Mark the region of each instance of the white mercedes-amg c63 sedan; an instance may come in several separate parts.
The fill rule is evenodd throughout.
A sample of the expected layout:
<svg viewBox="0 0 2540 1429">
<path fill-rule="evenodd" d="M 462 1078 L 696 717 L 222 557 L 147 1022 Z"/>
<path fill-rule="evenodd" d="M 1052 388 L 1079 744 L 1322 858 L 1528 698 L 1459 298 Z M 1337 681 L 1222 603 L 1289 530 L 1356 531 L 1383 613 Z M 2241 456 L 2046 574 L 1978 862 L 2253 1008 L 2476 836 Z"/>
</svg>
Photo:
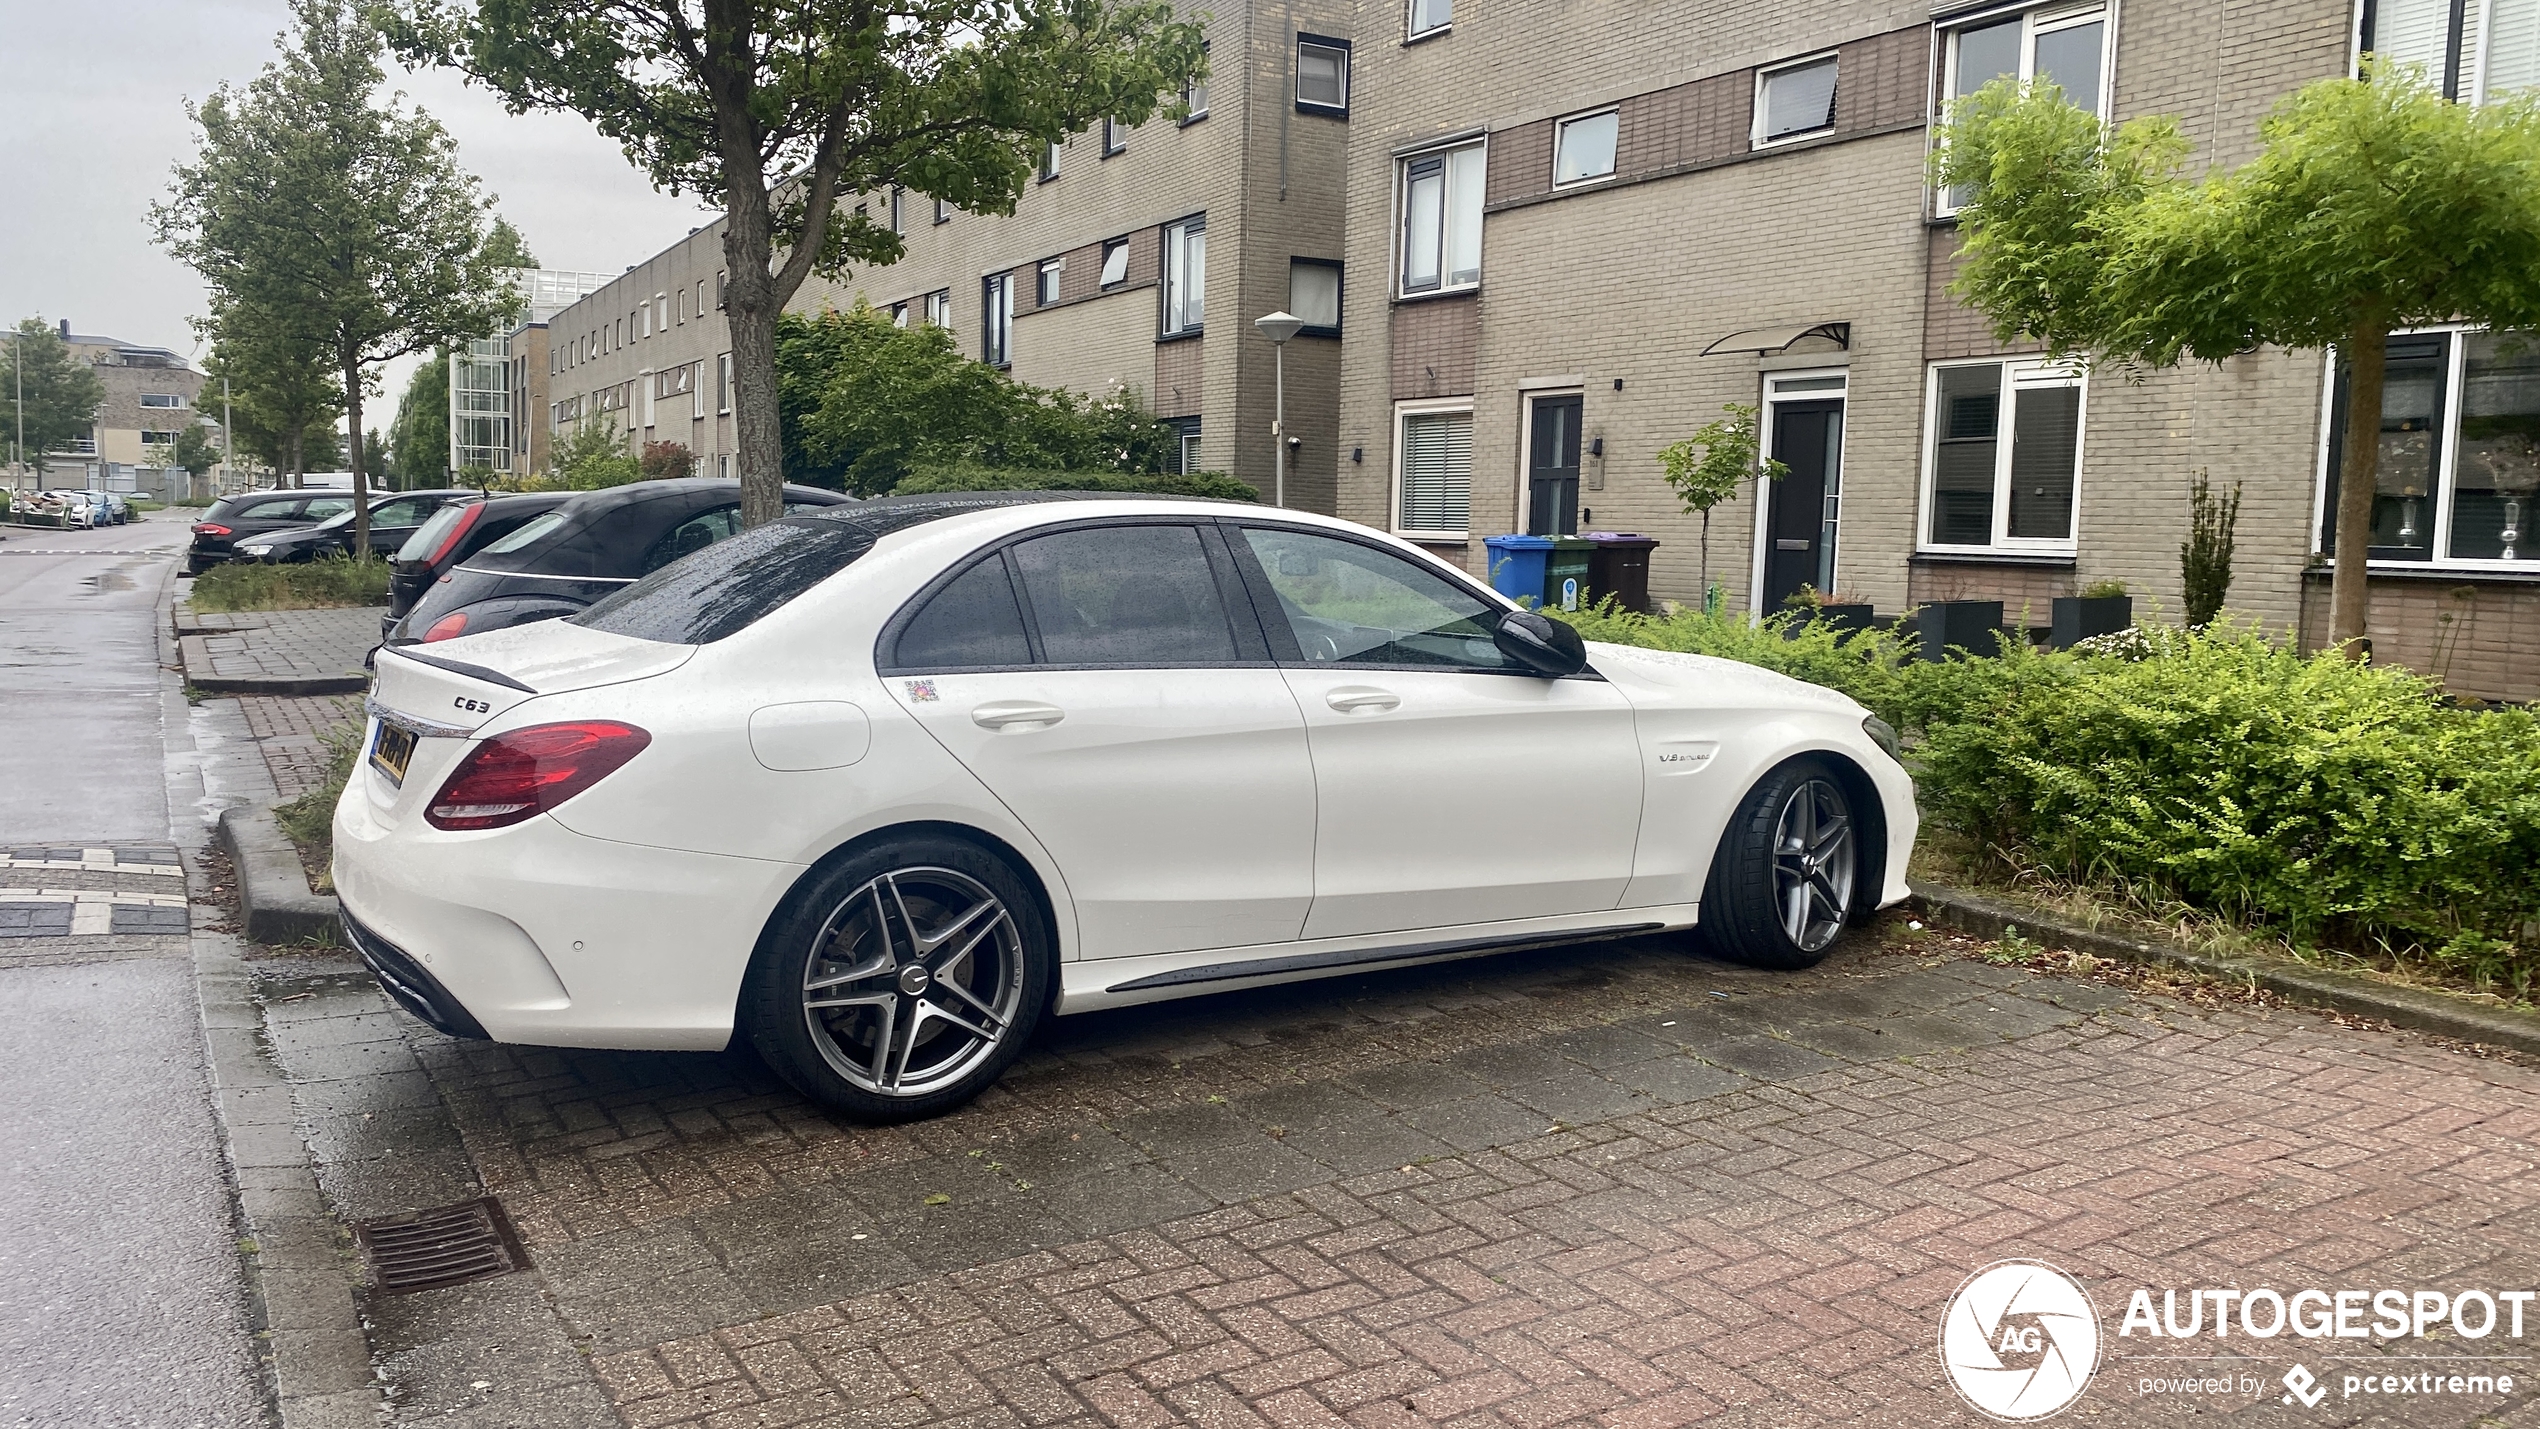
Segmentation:
<svg viewBox="0 0 2540 1429">
<path fill-rule="evenodd" d="M 1468 955 L 1694 927 L 1723 953 L 1777 968 L 1816 962 L 1849 924 L 1902 897 L 1917 812 L 1890 730 L 1845 696 L 1731 661 L 1583 643 L 1570 627 L 1522 609 L 1414 547 L 1341 520 L 1225 502 L 1037 493 L 887 498 L 790 516 L 668 565 L 571 618 L 379 652 L 364 758 L 336 809 L 334 874 L 350 939 L 398 1002 L 444 1032 L 522 1044 L 720 1050 L 738 1033 L 805 1094 L 862 1119 L 905 1120 L 956 1107 L 1001 1074 L 1045 1016 Z"/>
</svg>

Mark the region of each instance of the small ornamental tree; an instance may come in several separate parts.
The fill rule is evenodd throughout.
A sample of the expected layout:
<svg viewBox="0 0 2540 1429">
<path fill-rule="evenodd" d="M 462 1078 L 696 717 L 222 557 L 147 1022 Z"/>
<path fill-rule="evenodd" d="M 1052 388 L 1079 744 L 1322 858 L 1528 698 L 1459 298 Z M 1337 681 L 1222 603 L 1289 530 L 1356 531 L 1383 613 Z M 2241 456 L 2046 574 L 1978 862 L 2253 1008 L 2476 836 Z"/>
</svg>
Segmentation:
<svg viewBox="0 0 2540 1429">
<path fill-rule="evenodd" d="M 39 316 L 24 319 L 0 348 L 0 441 L 15 446 L 23 433 L 24 450 L 16 457 L 40 472 L 47 471 L 46 453 L 89 435 L 106 391 L 90 364 L 80 360 L 54 328 Z"/>
<path fill-rule="evenodd" d="M 206 427 L 199 422 L 182 429 L 172 447 L 170 464 L 187 472 L 190 479 L 198 481 L 221 461 L 221 450 L 211 438 Z"/>
<path fill-rule="evenodd" d="M 2540 94 L 2472 107 L 2447 100 L 2415 68 L 2368 64 L 2366 79 L 2319 79 L 2286 98 L 2261 124 L 2262 153 L 2244 167 L 2191 182 L 2179 174 L 2190 148 L 2173 118 L 2138 118 L 2110 133 L 2096 116 L 2068 104 L 2052 83 L 1998 80 L 1953 106 L 1934 156 L 1935 182 L 1964 194 L 1963 271 L 1952 291 L 1988 317 L 2003 341 L 2029 334 L 2054 350 L 2158 369 L 2193 359 L 2216 363 L 2257 345 L 2338 349 L 2350 372 L 2334 538 L 2330 641 L 2353 650 L 2366 625 L 2366 568 L 2377 483 L 2387 339 L 2394 329 L 2459 319 L 2503 329 L 2540 326 Z"/>
<path fill-rule="evenodd" d="M 1711 587 L 1708 577 L 1708 533 L 1712 507 L 1735 496 L 1741 483 L 1761 476 L 1778 481 L 1789 471 L 1785 464 L 1759 455 L 1758 407 L 1753 404 L 1724 404 L 1721 415 L 1697 430 L 1693 437 L 1672 444 L 1658 453 L 1665 482 L 1678 494 L 1686 510 L 1701 515 L 1700 580 L 1704 610 L 1711 606 Z"/>
<path fill-rule="evenodd" d="M 679 479 L 694 475 L 697 460 L 685 443 L 657 440 L 644 442 L 637 462 L 641 480 Z"/>
</svg>

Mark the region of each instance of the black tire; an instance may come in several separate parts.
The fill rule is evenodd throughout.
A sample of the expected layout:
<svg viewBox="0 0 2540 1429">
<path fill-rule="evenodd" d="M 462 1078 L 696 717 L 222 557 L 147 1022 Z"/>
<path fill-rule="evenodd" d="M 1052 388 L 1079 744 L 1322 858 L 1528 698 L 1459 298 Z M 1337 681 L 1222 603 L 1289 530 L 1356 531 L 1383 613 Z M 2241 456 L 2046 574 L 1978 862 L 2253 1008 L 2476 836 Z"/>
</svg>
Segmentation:
<svg viewBox="0 0 2540 1429">
<path fill-rule="evenodd" d="M 1055 942 L 1031 888 L 1003 859 L 956 837 L 919 836 L 879 843 L 830 865 L 793 892 L 761 937 L 742 994 L 739 1025 L 771 1068 L 802 1093 L 859 1121 L 885 1123 L 929 1118 L 963 1105 L 996 1080 L 1029 1043 L 1049 1004 Z"/>
<path fill-rule="evenodd" d="M 1709 946 L 1726 957 L 1762 968 L 1800 970 L 1822 961 L 1857 915 L 1866 890 L 1862 824 L 1843 781 L 1825 760 L 1805 756 L 1775 767 L 1748 792 L 1725 830 L 1708 879 L 1700 911 L 1700 930 Z"/>
</svg>

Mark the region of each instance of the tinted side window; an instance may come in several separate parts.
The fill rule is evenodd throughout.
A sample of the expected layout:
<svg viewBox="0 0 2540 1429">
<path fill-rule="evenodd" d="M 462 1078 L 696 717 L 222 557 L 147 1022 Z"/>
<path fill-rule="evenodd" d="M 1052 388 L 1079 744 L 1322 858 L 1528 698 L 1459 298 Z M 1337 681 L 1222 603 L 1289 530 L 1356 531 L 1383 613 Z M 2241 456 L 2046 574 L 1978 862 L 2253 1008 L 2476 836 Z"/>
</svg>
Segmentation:
<svg viewBox="0 0 2540 1429">
<path fill-rule="evenodd" d="M 344 513 L 351 509 L 352 503 L 350 497 L 317 497 L 308 499 L 306 506 L 295 515 L 313 522 Z"/>
<path fill-rule="evenodd" d="M 1519 669 L 1497 650 L 1493 637 L 1499 610 L 1442 576 L 1398 556 L 1353 542 L 1295 530 L 1247 528 L 1243 533 L 1276 596 L 1305 661 L 1324 664 L 1458 668 L 1495 671 Z"/>
<path fill-rule="evenodd" d="M 991 554 L 935 593 L 899 633 L 892 660 L 894 668 L 920 670 L 1029 665 L 1031 652 L 1003 556 Z"/>
<path fill-rule="evenodd" d="M 1178 525 L 1138 525 L 1057 532 L 1018 543 L 1012 550 L 1037 628 L 1043 663 L 1062 665 L 1117 664 L 1232 663 L 1238 658 L 1228 618 L 1197 529 Z"/>
<path fill-rule="evenodd" d="M 710 509 L 687 520 L 664 535 L 647 550 L 641 567 L 642 573 L 649 573 L 735 534 L 739 529 L 739 507 L 735 504 Z"/>
<path fill-rule="evenodd" d="M 437 504 L 433 498 L 416 497 L 401 499 L 385 503 L 373 510 L 372 525 L 378 528 L 398 528 L 418 525 Z"/>
</svg>

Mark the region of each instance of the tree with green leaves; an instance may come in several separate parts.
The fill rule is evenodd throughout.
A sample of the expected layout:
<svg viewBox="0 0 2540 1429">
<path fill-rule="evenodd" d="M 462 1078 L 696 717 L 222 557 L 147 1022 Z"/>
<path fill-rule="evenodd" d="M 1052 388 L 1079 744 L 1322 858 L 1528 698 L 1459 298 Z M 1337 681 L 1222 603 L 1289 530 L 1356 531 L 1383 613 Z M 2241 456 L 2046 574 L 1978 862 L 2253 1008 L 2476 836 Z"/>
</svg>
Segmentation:
<svg viewBox="0 0 2540 1429">
<path fill-rule="evenodd" d="M 151 213 L 162 244 L 201 273 L 215 298 L 269 312 L 291 312 L 332 351 L 346 406 L 356 512 L 351 549 L 368 556 L 369 453 L 365 450 L 364 400 L 383 363 L 494 331 L 519 313 L 522 301 L 506 270 L 528 265 L 517 234 L 491 214 L 491 203 L 456 162 L 455 144 L 437 121 L 382 91 L 384 42 L 366 6 L 357 0 L 294 0 L 295 31 L 283 39 L 283 55 L 241 93 L 224 86 L 191 112 L 203 135 L 196 162 L 178 166 L 170 198 Z"/>
<path fill-rule="evenodd" d="M 330 348 L 301 325 L 300 314 L 234 300 L 214 302 L 211 313 L 195 325 L 213 344 L 205 363 L 207 393 L 225 389 L 236 453 L 253 457 L 295 489 L 309 470 L 334 470 L 340 464 L 332 427 L 344 410 L 343 389 Z"/>
<path fill-rule="evenodd" d="M 438 353 L 415 370 L 402 395 L 390 432 L 388 467 L 401 491 L 439 487 L 448 479 L 450 454 L 449 357 L 447 351 Z"/>
<path fill-rule="evenodd" d="M 661 188 L 722 207 L 744 521 L 755 526 L 781 514 L 783 480 L 775 321 L 808 277 L 856 263 L 889 264 L 902 253 L 901 237 L 862 212 L 841 213 L 840 197 L 900 187 L 980 213 L 1011 213 L 1045 146 L 1104 119 L 1140 124 L 1205 66 L 1201 26 L 1176 19 L 1167 0 L 907 0 L 886 6 L 860 0 L 399 0 L 398 47 L 410 56 L 458 68 L 489 86 L 517 111 L 540 107 L 585 115 Z"/>
<path fill-rule="evenodd" d="M 2241 168 L 2191 181 L 2180 173 L 2190 148 L 2173 118 L 2136 118 L 2112 133 L 2048 83 L 1998 80 L 1954 106 L 1934 155 L 1936 181 L 1967 196 L 1962 225 L 1965 266 L 1953 291 L 1989 318 L 2005 342 L 2026 333 L 2057 351 L 2150 368 L 2223 360 L 2258 345 L 2337 349 L 2348 375 L 2335 522 L 2330 641 L 2353 651 L 2364 632 L 2369 598 L 2364 555 L 2371 544 L 2381 451 L 2386 350 L 2393 329 L 2462 319 L 2500 329 L 2540 327 L 2540 94 L 2475 106 L 2447 101 L 2416 69 L 2370 64 L 2363 79 L 2319 79 L 2284 99 L 2261 124 L 2262 153 Z"/>
<path fill-rule="evenodd" d="M 1757 405 L 1730 403 L 1723 406 L 1720 416 L 1698 429 L 1692 437 L 1672 444 L 1658 453 L 1663 479 L 1678 495 L 1686 510 L 1701 514 L 1700 581 L 1705 611 L 1711 607 L 1711 588 L 1708 576 L 1708 532 L 1712 508 L 1734 497 L 1742 483 L 1759 478 L 1778 481 L 1788 473 L 1786 464 L 1760 455 Z"/>
<path fill-rule="evenodd" d="M 626 435 L 620 420 L 612 414 L 593 412 L 552 443 L 548 473 L 543 479 L 519 484 L 538 489 L 593 490 L 630 483 L 643 477 L 639 458 L 628 451 Z"/>
<path fill-rule="evenodd" d="M 169 459 L 170 465 L 185 471 L 191 480 L 198 481 L 222 460 L 221 449 L 211 436 L 210 429 L 199 421 L 183 429 L 173 444 Z"/>
<path fill-rule="evenodd" d="M 21 320 L 0 354 L 0 414 L 6 421 L 6 431 L 0 433 L 17 451 L 14 460 L 42 473 L 49 469 L 45 455 L 89 434 L 106 390 L 89 363 L 79 359 L 57 331 L 39 315 Z"/>
</svg>

